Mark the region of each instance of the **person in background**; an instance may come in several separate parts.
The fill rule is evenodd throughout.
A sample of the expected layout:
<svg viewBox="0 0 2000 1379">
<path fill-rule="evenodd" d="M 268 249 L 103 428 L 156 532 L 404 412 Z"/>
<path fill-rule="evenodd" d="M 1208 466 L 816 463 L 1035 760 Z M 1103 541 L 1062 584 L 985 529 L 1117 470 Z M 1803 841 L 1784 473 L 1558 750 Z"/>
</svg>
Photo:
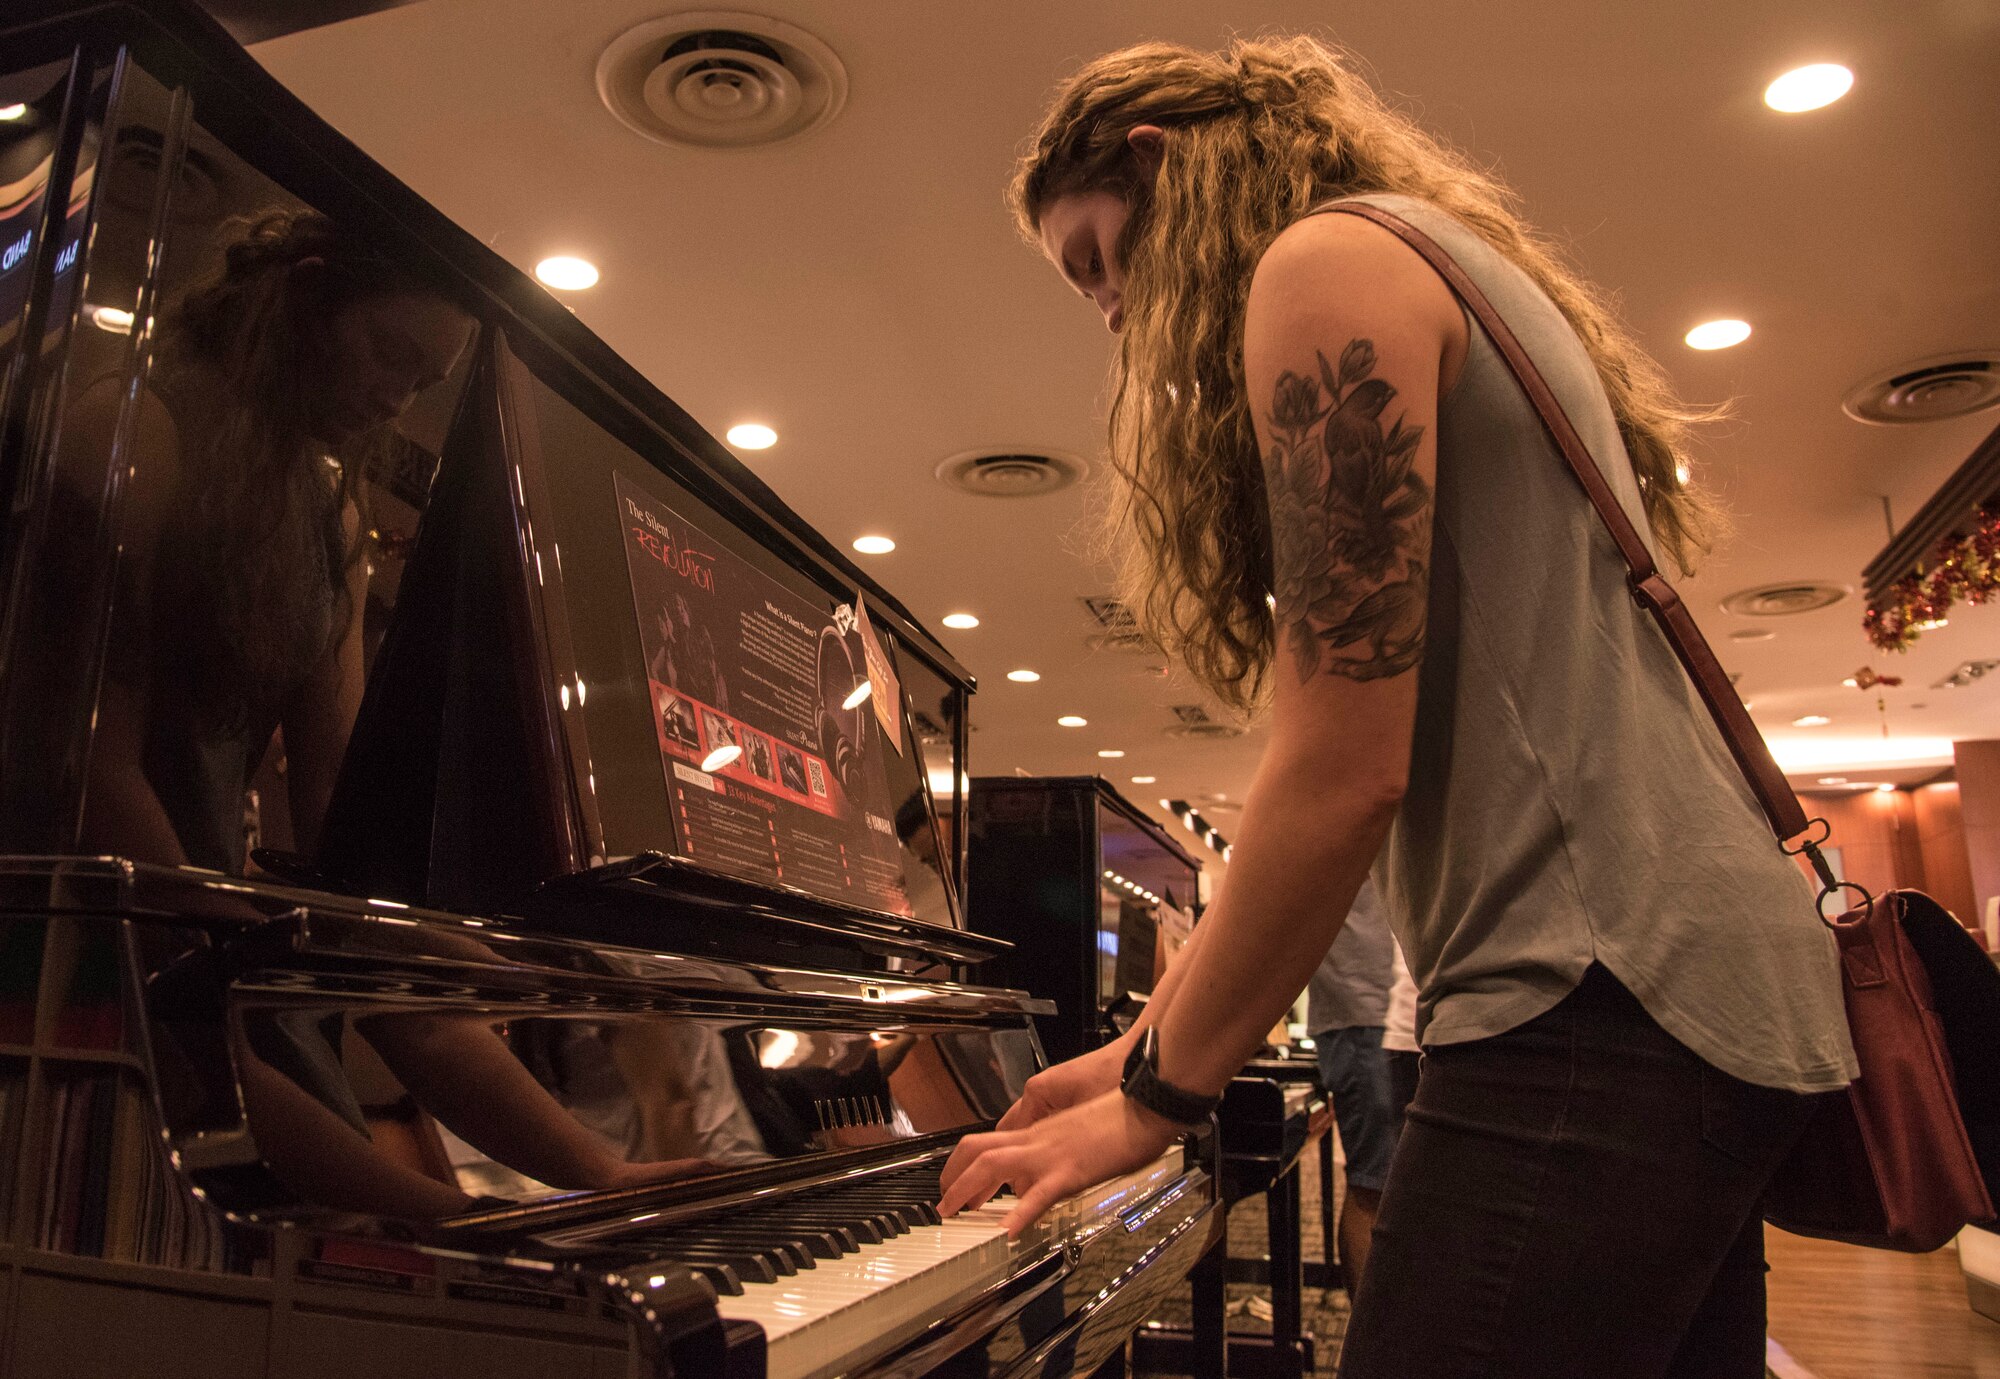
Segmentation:
<svg viewBox="0 0 2000 1379">
<path fill-rule="evenodd" d="M 1068 1194 L 1155 1161 L 1208 1109 L 1320 964 L 1371 866 L 1419 986 L 1425 1061 L 1343 1345 L 1342 1379 L 1763 1379 L 1763 1193 L 1820 1103 L 1856 1075 L 1833 942 L 1665 638 L 1631 596 L 1625 563 L 1500 354 L 1422 255 L 1390 227 L 1336 211 L 1349 204 L 1398 218 L 1445 249 L 1521 340 L 1633 521 L 1684 571 L 1709 544 L 1714 508 L 1681 474 L 1697 418 L 1595 290 L 1523 221 L 1516 198 L 1482 167 L 1386 104 L 1334 49 L 1298 36 L 1237 41 L 1221 54 L 1150 42 L 1097 58 L 1063 85 L 1019 166 L 1012 199 L 1023 232 L 1119 337 L 1110 407 L 1107 545 L 1126 565 L 1119 593 L 1144 633 L 1222 703 L 1265 714 L 1266 749 L 1243 805 L 1227 885 L 1129 1033 L 1035 1077 L 994 1131 L 961 1140 L 942 1176 L 946 1215 L 1013 1186 L 1007 1228 L 1020 1231 Z"/>
<path fill-rule="evenodd" d="M 1345 1161 L 1345 1188 L 1338 1221 L 1340 1258 L 1350 1298 L 1356 1295 L 1365 1270 L 1377 1212 L 1394 1153 L 1399 1119 L 1393 1109 L 1388 1061 L 1384 1051 L 1385 1026 L 1394 968 L 1394 948 L 1387 917 L 1373 883 L 1364 882 L 1345 921 L 1308 985 L 1308 1029 L 1314 1043 L 1322 1085 L 1331 1099 Z"/>
</svg>

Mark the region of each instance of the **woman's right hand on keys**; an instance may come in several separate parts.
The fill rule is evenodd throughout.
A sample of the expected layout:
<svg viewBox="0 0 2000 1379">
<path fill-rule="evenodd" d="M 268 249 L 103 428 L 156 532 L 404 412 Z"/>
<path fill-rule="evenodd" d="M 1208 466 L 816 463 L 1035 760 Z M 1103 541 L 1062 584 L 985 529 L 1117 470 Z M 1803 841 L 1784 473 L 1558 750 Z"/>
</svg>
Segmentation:
<svg viewBox="0 0 2000 1379">
<path fill-rule="evenodd" d="M 1121 1086 L 1124 1062 L 1134 1037 L 1129 1034 L 1095 1050 L 1050 1067 L 1030 1077 L 1021 1096 L 998 1122 L 997 1131 L 1023 1130 L 1050 1115 L 1095 1098 Z"/>
</svg>

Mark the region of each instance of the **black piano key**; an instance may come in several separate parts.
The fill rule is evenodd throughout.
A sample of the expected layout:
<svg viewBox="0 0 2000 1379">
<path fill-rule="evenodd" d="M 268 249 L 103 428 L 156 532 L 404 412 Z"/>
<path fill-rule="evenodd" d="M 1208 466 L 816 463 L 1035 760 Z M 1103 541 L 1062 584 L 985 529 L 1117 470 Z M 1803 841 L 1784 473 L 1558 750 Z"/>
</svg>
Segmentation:
<svg viewBox="0 0 2000 1379">
<path fill-rule="evenodd" d="M 734 1269 L 739 1278 L 746 1282 L 775 1283 L 780 1275 L 772 1259 L 764 1254 L 739 1248 L 731 1249 L 695 1245 L 683 1246 L 676 1240 L 668 1250 L 662 1250 L 662 1257 L 692 1268 L 705 1264 L 722 1264 Z M 787 1267 L 786 1274 L 796 1272 Z"/>
<path fill-rule="evenodd" d="M 868 1223 L 876 1229 L 884 1240 L 907 1233 L 908 1227 L 896 1213 L 866 1205 L 849 1205 L 841 1202 L 840 1209 L 853 1212 L 857 1218 Z"/>
<path fill-rule="evenodd" d="M 718 1294 L 728 1296 L 741 1296 L 745 1290 L 740 1277 L 731 1266 L 721 1263 L 685 1260 L 686 1268 L 708 1279 Z"/>
<path fill-rule="evenodd" d="M 747 1248 L 777 1254 L 791 1264 L 794 1272 L 816 1268 L 816 1259 L 803 1243 L 787 1234 L 767 1231 L 749 1231 L 703 1225 L 675 1238 L 695 1244 Z"/>
<path fill-rule="evenodd" d="M 885 1238 L 909 1233 L 910 1226 L 897 1213 L 887 1210 L 870 1210 L 867 1218 L 880 1226 L 884 1233 Z"/>
<path fill-rule="evenodd" d="M 756 1217 L 761 1222 L 767 1222 L 783 1228 L 786 1223 L 793 1222 L 822 1229 L 844 1229 L 861 1244 L 879 1244 L 890 1234 L 859 1213 L 812 1210 L 801 1209 L 795 1212 L 788 1210 L 778 1214 Z"/>
<path fill-rule="evenodd" d="M 847 1246 L 835 1232 L 821 1228 L 808 1227 L 797 1223 L 787 1223 L 782 1227 L 773 1226 L 772 1234 L 786 1243 L 798 1247 L 813 1259 L 834 1259 L 859 1247 L 857 1242 L 852 1246 Z"/>
<path fill-rule="evenodd" d="M 835 1225 L 816 1225 L 760 1213 L 723 1221 L 693 1221 L 681 1229 L 685 1234 L 667 1231 L 634 1238 L 655 1241 L 662 1250 L 680 1239 L 699 1239 L 727 1234 L 734 1239 L 753 1239 L 759 1243 L 779 1243 L 797 1246 L 809 1262 L 799 1267 L 810 1270 L 812 1259 L 834 1259 L 853 1253 L 863 1245 L 852 1232 Z"/>
<path fill-rule="evenodd" d="M 797 1228 L 794 1237 L 807 1247 L 816 1257 L 829 1259 L 837 1258 L 858 1248 L 858 1242 L 853 1242 L 851 1236 L 844 1242 L 840 1234 L 833 1231 L 805 1228 Z"/>
<path fill-rule="evenodd" d="M 902 1222 L 907 1230 L 938 1223 L 939 1219 L 934 1204 L 915 1201 L 901 1201 L 886 1198 L 869 1201 L 869 1210 L 892 1215 Z"/>
<path fill-rule="evenodd" d="M 880 1194 L 869 1193 L 865 1199 L 872 1208 L 891 1210 L 899 1215 L 912 1227 L 938 1224 L 940 1219 L 935 1208 L 935 1197 L 928 1194 L 914 1193 L 906 1195 L 885 1192 Z"/>
</svg>

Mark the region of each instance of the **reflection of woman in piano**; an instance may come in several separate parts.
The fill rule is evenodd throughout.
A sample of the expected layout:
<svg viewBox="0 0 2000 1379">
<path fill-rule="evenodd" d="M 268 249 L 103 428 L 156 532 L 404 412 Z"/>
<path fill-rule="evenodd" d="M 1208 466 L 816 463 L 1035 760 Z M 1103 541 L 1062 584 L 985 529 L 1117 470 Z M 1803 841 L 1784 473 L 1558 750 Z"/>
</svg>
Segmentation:
<svg viewBox="0 0 2000 1379">
<path fill-rule="evenodd" d="M 120 598 L 93 746 L 85 832 L 88 847 L 145 860 L 244 871 L 243 802 L 247 782 L 282 727 L 294 846 L 311 853 L 362 691 L 362 614 L 366 593 L 365 469 L 393 440 L 392 425 L 420 393 L 448 375 L 472 336 L 471 318 L 352 232 L 313 212 L 271 211 L 254 220 L 227 247 L 219 273 L 191 290 L 163 319 L 151 388 L 141 408 L 125 512 Z M 107 396 L 84 419 L 115 414 L 116 400 Z"/>
</svg>

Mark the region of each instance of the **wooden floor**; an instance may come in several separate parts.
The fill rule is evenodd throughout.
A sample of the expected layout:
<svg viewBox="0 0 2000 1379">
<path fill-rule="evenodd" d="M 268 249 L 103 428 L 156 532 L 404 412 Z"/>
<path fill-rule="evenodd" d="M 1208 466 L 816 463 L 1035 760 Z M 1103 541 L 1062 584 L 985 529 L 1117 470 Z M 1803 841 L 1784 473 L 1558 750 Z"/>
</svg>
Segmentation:
<svg viewBox="0 0 2000 1379">
<path fill-rule="evenodd" d="M 1767 1230 L 1769 1336 L 1815 1379 L 2000 1379 L 2000 1324 L 1974 1313 L 1967 1304 L 1955 1250 L 1920 1256 L 1902 1255 L 1804 1239 L 1771 1228 Z"/>
</svg>

